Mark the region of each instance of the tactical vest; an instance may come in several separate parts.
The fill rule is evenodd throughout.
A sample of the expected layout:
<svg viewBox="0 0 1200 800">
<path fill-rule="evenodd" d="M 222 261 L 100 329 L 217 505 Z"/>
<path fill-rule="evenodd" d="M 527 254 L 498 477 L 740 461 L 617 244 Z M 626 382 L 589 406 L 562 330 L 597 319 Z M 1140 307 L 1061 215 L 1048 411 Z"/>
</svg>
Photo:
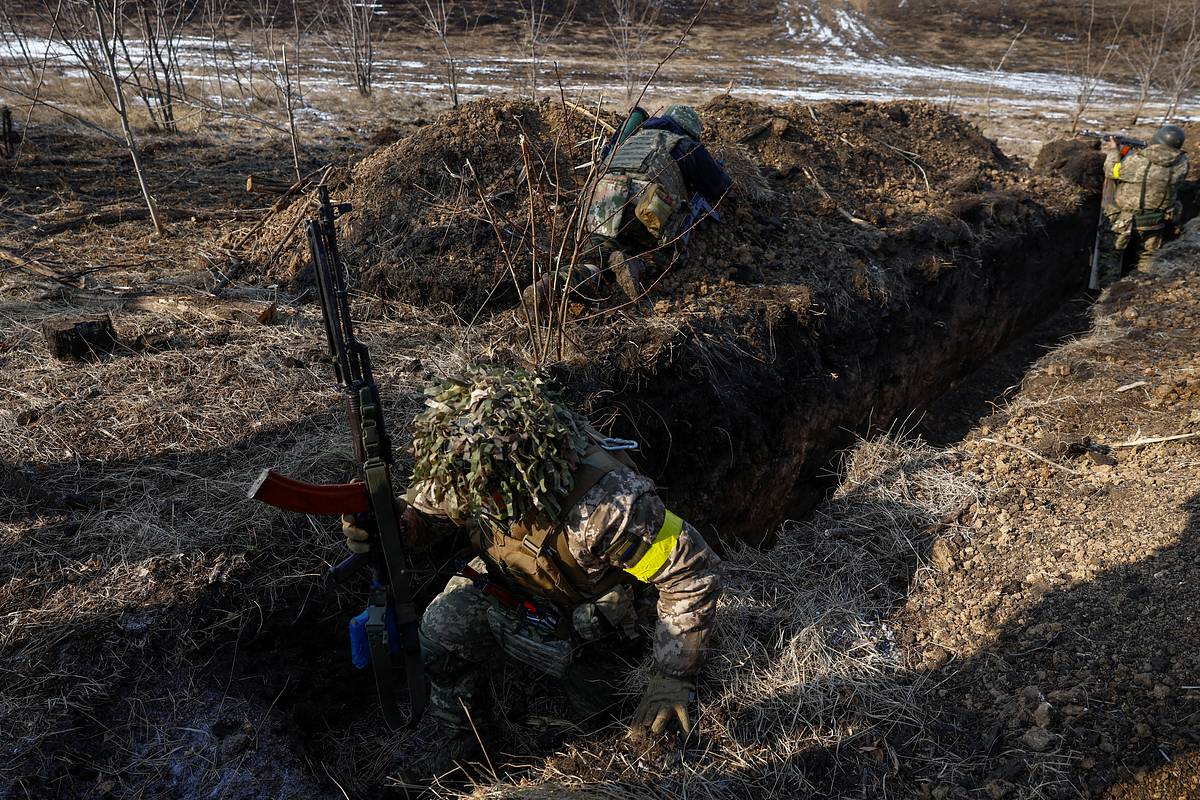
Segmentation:
<svg viewBox="0 0 1200 800">
<path fill-rule="evenodd" d="M 623 142 L 611 156 L 605 172 L 598 180 L 589 209 L 588 223 L 592 232 L 609 239 L 618 239 L 634 216 L 660 244 L 668 242 L 676 236 L 687 214 L 688 193 L 683 175 L 672 154 L 674 147 L 688 137 L 661 130 L 643 130 Z"/>
<path fill-rule="evenodd" d="M 505 530 L 480 524 L 472 533 L 472 541 L 488 566 L 488 572 L 519 591 L 551 601 L 561 609 L 568 609 L 600 596 L 629 577 L 628 573 L 614 567 L 594 582 L 579 566 L 569 549 L 563 523 L 550 520 L 543 514 L 516 524 Z M 564 518 L 608 473 L 620 469 L 633 469 L 633 464 L 624 453 L 611 453 L 593 445 L 586 453 L 575 471 L 573 488 L 561 505 Z"/>
<path fill-rule="evenodd" d="M 1173 178 L 1181 169 L 1185 156 L 1181 151 L 1168 161 L 1162 152 L 1147 151 L 1136 152 L 1123 161 L 1119 161 L 1113 168 L 1112 177 L 1122 182 L 1116 188 L 1115 204 L 1121 211 L 1147 217 L 1160 216 L 1171 210 L 1176 201 L 1177 183 Z"/>
</svg>

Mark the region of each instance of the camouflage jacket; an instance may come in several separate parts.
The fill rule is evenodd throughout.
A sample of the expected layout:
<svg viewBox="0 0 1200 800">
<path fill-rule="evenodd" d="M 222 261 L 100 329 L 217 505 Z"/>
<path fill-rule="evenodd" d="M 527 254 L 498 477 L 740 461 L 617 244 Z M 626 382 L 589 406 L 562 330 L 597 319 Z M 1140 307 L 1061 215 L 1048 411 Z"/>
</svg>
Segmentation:
<svg viewBox="0 0 1200 800">
<path fill-rule="evenodd" d="M 1153 144 L 1143 150 L 1135 150 L 1122 160 L 1116 150 L 1110 152 L 1105 161 L 1105 176 L 1117 181 L 1112 207 L 1122 213 L 1138 214 L 1141 210 L 1170 212 L 1176 209 L 1178 202 L 1178 191 L 1189 171 L 1188 156 L 1179 150 L 1160 144 Z M 1143 182 L 1145 189 L 1144 206 L 1142 200 Z"/>
<path fill-rule="evenodd" d="M 703 662 L 705 646 L 712 624 L 720 588 L 718 569 L 720 560 L 692 525 L 685 523 L 680 536 L 662 568 L 652 575 L 649 582 L 658 591 L 657 618 L 653 649 L 657 666 L 667 675 L 681 677 L 693 675 Z M 619 469 L 606 474 L 567 514 L 563 531 L 570 552 L 583 571 L 598 582 L 610 570 L 623 567 L 604 555 L 613 542 L 621 537 L 634 536 L 653 543 L 664 522 L 666 509 L 651 480 L 633 470 Z M 409 490 L 411 506 L 424 515 L 437 519 L 450 519 L 446 513 L 428 500 L 429 493 L 417 485 Z M 470 521 L 452 521 L 461 527 L 476 524 Z"/>
</svg>

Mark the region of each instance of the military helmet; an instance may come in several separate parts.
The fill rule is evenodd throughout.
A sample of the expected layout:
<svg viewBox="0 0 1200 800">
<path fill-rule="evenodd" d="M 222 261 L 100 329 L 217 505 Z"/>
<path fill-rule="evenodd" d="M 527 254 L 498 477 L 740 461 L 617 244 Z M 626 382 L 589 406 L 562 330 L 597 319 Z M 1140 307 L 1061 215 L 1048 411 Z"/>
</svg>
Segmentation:
<svg viewBox="0 0 1200 800">
<path fill-rule="evenodd" d="M 663 116 L 674 121 L 690 136 L 698 141 L 702 138 L 703 132 L 702 122 L 696 110 L 691 106 L 679 104 L 673 104 L 666 109 Z"/>
<path fill-rule="evenodd" d="M 1175 149 L 1182 149 L 1185 141 L 1185 132 L 1181 127 L 1174 125 L 1165 125 L 1158 130 L 1152 138 L 1152 143 L 1157 144 L 1162 144 Z"/>
<path fill-rule="evenodd" d="M 481 521 L 507 525 L 540 513 L 557 520 L 565 510 L 559 507 L 574 485 L 574 469 L 588 446 L 587 420 L 561 403 L 537 376 L 521 370 L 479 369 L 426 388 L 426 408 L 413 422 L 414 481 L 422 484 L 422 491 L 454 519 L 476 518 Z"/>
</svg>

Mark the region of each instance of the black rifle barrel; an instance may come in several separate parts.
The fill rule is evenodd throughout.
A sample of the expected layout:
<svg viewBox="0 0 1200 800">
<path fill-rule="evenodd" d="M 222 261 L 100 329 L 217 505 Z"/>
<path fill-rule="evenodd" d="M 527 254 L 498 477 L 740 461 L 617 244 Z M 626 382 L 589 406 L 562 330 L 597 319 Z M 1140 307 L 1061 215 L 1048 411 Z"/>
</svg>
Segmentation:
<svg viewBox="0 0 1200 800">
<path fill-rule="evenodd" d="M 1128 146 L 1139 149 L 1147 147 L 1148 143 L 1146 141 L 1118 134 L 1112 134 L 1086 130 L 1082 131 L 1078 131 L 1075 135 L 1079 137 L 1101 140 L 1101 141 L 1112 139 L 1119 144 Z"/>
</svg>

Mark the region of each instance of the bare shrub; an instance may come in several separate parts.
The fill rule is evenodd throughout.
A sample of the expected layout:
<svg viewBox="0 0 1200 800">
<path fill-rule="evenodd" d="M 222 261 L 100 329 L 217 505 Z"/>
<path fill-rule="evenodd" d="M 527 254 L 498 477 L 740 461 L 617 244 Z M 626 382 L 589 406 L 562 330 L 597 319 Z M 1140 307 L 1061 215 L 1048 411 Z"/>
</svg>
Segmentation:
<svg viewBox="0 0 1200 800">
<path fill-rule="evenodd" d="M 1163 82 L 1168 100 L 1168 106 L 1163 116 L 1163 123 L 1175 117 L 1181 107 L 1189 101 L 1197 87 L 1197 82 L 1200 77 L 1200 3 L 1193 1 L 1180 21 L 1175 45 L 1167 56 L 1167 60 L 1164 66 L 1165 76 Z"/>
<path fill-rule="evenodd" d="M 1130 125 L 1137 125 L 1147 102 L 1160 81 L 1172 40 L 1178 28 L 1177 16 L 1180 9 L 1175 0 L 1165 0 L 1165 4 L 1150 4 L 1148 9 L 1150 17 L 1148 30 L 1142 35 L 1130 38 L 1122 48 L 1121 55 L 1137 83 L 1138 95 L 1130 120 Z"/>
<path fill-rule="evenodd" d="M 529 81 L 531 97 L 536 101 L 542 62 L 546 48 L 559 38 L 572 19 L 576 6 L 576 0 L 568 0 L 560 12 L 556 13 L 547 7 L 550 0 L 523 0 L 520 7 L 521 34 L 529 63 Z"/>
<path fill-rule="evenodd" d="M 1098 26 L 1096 0 L 1088 0 L 1086 25 L 1080 34 L 1085 44 L 1084 52 L 1070 69 L 1075 87 L 1074 102 L 1070 130 L 1073 134 L 1079 127 L 1080 120 L 1092 104 L 1100 87 L 1103 83 L 1114 55 L 1118 50 L 1123 29 L 1134 6 L 1130 4 L 1121 18 L 1111 28 L 1102 41 L 1097 41 Z"/>
<path fill-rule="evenodd" d="M 449 31 L 455 8 L 454 0 L 423 0 L 420 4 L 412 4 L 422 23 L 423 29 L 435 38 L 443 51 L 447 77 L 447 88 L 452 106 L 459 105 L 458 88 L 457 62 L 449 43 Z"/>
<path fill-rule="evenodd" d="M 378 4 L 369 0 L 333 0 L 332 19 L 337 32 L 334 45 L 344 56 L 354 84 L 359 94 L 364 97 L 370 96 L 373 87 L 375 59 L 376 29 L 375 20 Z"/>
<path fill-rule="evenodd" d="M 54 9 L 55 29 L 63 34 L 63 38 L 89 76 L 91 81 L 118 116 L 124 143 L 131 157 L 131 163 L 156 233 L 164 233 L 155 202 L 148 186 L 131 120 L 124 87 L 128 81 L 140 86 L 134 74 L 135 70 L 126 39 L 127 16 L 124 0 L 115 0 L 110 4 L 95 0 L 68 0 L 69 15 L 64 24 L 60 17 L 61 4 Z M 119 60 L 123 57 L 126 68 L 122 69 Z M 152 106 L 143 93 L 148 110 Z"/>
<path fill-rule="evenodd" d="M 604 16 L 606 25 L 620 71 L 626 106 L 631 105 L 637 89 L 645 78 L 644 72 L 646 65 L 646 48 L 653 38 L 662 9 L 662 0 L 608 0 Z"/>
<path fill-rule="evenodd" d="M 180 39 L 195 10 L 195 5 L 181 0 L 141 0 L 138 5 L 141 41 L 149 87 L 142 92 L 152 94 L 159 118 L 164 128 L 173 132 L 177 130 L 175 99 L 185 93 L 179 58 Z M 131 65 L 131 73 L 137 80 L 140 72 Z"/>
<path fill-rule="evenodd" d="M 15 54 L 19 59 L 19 66 L 27 73 L 31 82 L 36 81 L 38 76 L 37 61 L 30 38 L 24 25 L 14 17 L 5 4 L 0 4 L 0 32 L 6 40 L 15 44 Z"/>
</svg>

